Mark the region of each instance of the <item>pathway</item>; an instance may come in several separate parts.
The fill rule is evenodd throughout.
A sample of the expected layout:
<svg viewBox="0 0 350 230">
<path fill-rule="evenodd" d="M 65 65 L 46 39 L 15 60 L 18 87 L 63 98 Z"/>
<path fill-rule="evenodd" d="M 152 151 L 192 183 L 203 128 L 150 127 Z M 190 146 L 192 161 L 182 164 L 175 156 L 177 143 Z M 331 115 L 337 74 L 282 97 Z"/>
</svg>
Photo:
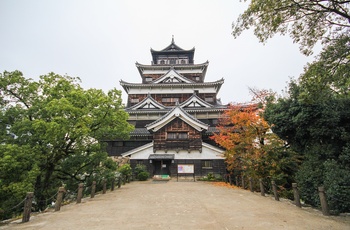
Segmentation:
<svg viewBox="0 0 350 230">
<path fill-rule="evenodd" d="M 323 216 L 321 212 L 310 208 L 298 208 L 288 201 L 277 202 L 271 197 L 263 197 L 258 193 L 253 193 L 249 191 L 240 189 L 220 186 L 205 182 L 159 182 L 147 181 L 145 182 L 133 182 L 106 194 L 84 199 L 81 204 L 72 204 L 63 206 L 59 212 L 48 212 L 32 216 L 30 222 L 24 223 L 13 223 L 0 227 L 2 229 L 96 229 L 179 229 L 183 230 L 192 229 L 286 229 L 350 229 L 350 217 Z"/>
</svg>

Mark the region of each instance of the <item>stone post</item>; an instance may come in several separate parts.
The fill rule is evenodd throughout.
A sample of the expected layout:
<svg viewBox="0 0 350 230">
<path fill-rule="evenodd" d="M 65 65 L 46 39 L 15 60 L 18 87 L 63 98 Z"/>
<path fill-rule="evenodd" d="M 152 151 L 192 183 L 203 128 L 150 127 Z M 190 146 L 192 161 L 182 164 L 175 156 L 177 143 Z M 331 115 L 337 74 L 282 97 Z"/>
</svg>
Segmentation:
<svg viewBox="0 0 350 230">
<path fill-rule="evenodd" d="M 32 205 L 32 200 L 34 196 L 34 193 L 32 192 L 27 192 L 24 204 L 24 208 L 23 213 L 22 222 L 28 222 L 30 218 L 31 211 Z"/>
<path fill-rule="evenodd" d="M 115 178 L 112 178 L 111 183 L 111 191 L 114 191 L 115 187 Z"/>
<path fill-rule="evenodd" d="M 262 179 L 259 179 L 260 186 L 260 190 L 261 196 L 265 196 L 264 186 L 263 183 Z"/>
<path fill-rule="evenodd" d="M 96 189 L 96 181 L 94 181 L 92 182 L 91 193 L 91 198 L 94 198 Z"/>
<path fill-rule="evenodd" d="M 103 185 L 103 194 L 106 194 L 107 186 L 106 187 L 107 182 L 106 184 L 106 179 L 105 179 L 102 181 Z"/>
<path fill-rule="evenodd" d="M 126 176 L 122 175 L 122 185 L 125 185 L 126 181 Z"/>
<path fill-rule="evenodd" d="M 274 195 L 276 201 L 279 201 L 279 195 L 278 197 L 277 187 L 275 181 L 271 181 L 272 186 Z"/>
<path fill-rule="evenodd" d="M 121 176 L 119 176 L 118 181 L 118 188 L 122 187 L 121 186 L 122 180 Z"/>
<path fill-rule="evenodd" d="M 249 177 L 249 183 L 250 191 L 253 192 L 254 192 L 253 185 L 253 178 L 251 177 Z"/>
<path fill-rule="evenodd" d="M 83 183 L 80 183 L 78 186 L 77 201 L 76 203 L 81 203 L 81 201 L 83 194 L 83 190 L 84 186 Z"/>
<path fill-rule="evenodd" d="M 126 179 L 127 177 L 126 182 L 129 183 L 130 183 L 130 175 L 127 175 Z"/>
<path fill-rule="evenodd" d="M 293 192 L 294 196 L 294 202 L 297 207 L 301 208 L 300 198 L 299 191 L 297 185 L 297 183 L 292 183 Z"/>
<path fill-rule="evenodd" d="M 321 202 L 321 206 L 323 215 L 327 216 L 330 215 L 329 209 L 326 196 L 324 187 L 323 186 L 319 186 L 321 187 L 318 187 L 320 202 Z"/>
<path fill-rule="evenodd" d="M 65 192 L 65 188 L 63 187 L 59 187 L 56 200 L 55 207 L 55 211 L 60 211 L 60 208 L 62 204 L 63 196 Z"/>
<path fill-rule="evenodd" d="M 242 188 L 245 189 L 245 184 L 244 177 L 243 174 L 241 178 L 242 182 Z"/>
</svg>

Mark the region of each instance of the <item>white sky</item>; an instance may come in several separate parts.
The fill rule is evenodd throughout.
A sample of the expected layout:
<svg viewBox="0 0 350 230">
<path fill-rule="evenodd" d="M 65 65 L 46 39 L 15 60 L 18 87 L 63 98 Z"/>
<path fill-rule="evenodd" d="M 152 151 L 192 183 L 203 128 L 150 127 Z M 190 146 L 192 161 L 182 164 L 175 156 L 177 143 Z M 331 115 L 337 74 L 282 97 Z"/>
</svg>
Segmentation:
<svg viewBox="0 0 350 230">
<path fill-rule="evenodd" d="M 170 44 L 173 34 L 177 45 L 184 49 L 196 48 L 195 55 L 195 63 L 202 63 L 209 60 L 209 65 L 205 81 L 214 81 L 224 78 L 225 82 L 218 95 L 223 103 L 234 102 L 248 102 L 251 98 L 247 87 L 255 87 L 261 89 L 271 89 L 280 93 L 286 87 L 290 77 L 297 77 L 303 72 L 303 68 L 308 61 L 312 61 L 313 57 L 305 57 L 299 51 L 298 45 L 294 44 L 290 38 L 277 36 L 269 40 L 266 45 L 260 44 L 251 31 L 246 31 L 236 40 L 231 35 L 231 24 L 248 5 L 237 0 L 180 0 L 174 1 L 160 0 L 46 0 L 0 0 L 0 72 L 18 70 L 22 71 L 25 77 L 37 80 L 39 76 L 52 72 L 82 78 L 82 87 L 102 89 L 106 91 L 115 87 L 123 91 L 124 104 L 127 96 L 118 82 L 122 79 L 128 82 L 140 83 L 141 79 L 135 65 L 136 61 L 142 64 L 151 64 L 150 48 L 161 50 Z"/>
</svg>

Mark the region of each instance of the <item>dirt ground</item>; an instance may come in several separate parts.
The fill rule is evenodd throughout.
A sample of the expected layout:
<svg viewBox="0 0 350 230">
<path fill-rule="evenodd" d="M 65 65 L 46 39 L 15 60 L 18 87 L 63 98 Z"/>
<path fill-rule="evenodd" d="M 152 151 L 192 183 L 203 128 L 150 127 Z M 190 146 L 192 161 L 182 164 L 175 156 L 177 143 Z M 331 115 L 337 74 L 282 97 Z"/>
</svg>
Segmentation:
<svg viewBox="0 0 350 230">
<path fill-rule="evenodd" d="M 151 181 L 141 182 L 133 182 L 113 191 L 98 195 L 94 199 L 87 198 L 83 200 L 81 204 L 71 204 L 63 206 L 59 212 L 49 212 L 33 215 L 27 224 L 16 221 L 0 227 L 2 229 L 97 229 L 179 229 L 183 230 L 190 229 L 270 229 L 313 229 L 318 230 L 327 229 L 350 229 L 350 216 L 323 216 L 321 212 L 316 209 L 295 207 L 291 202 L 284 200 L 279 202 L 270 197 L 262 197 L 259 193 L 255 193 L 245 190 L 223 186 L 219 186 L 206 182 L 177 182 L 173 180 L 168 182 L 155 182 Z"/>
</svg>

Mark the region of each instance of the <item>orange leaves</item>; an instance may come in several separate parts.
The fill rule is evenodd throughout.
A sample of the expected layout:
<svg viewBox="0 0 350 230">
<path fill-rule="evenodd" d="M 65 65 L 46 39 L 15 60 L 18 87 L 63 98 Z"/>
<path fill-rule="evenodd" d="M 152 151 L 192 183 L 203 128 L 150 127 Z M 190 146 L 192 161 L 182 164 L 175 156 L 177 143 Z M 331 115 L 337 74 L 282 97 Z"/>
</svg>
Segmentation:
<svg viewBox="0 0 350 230">
<path fill-rule="evenodd" d="M 215 186 L 224 187 L 236 189 L 239 188 L 233 185 L 228 184 L 230 183 L 220 182 L 214 182 L 212 184 Z"/>
<path fill-rule="evenodd" d="M 231 105 L 227 111 L 223 115 L 218 127 L 219 133 L 215 134 L 212 138 L 215 142 L 226 149 L 226 162 L 229 170 L 232 170 L 236 168 L 245 168 L 254 167 L 256 161 L 258 161 L 264 155 L 264 151 L 262 147 L 265 143 L 264 138 L 269 128 L 267 123 L 259 114 L 259 110 L 257 104 L 250 104 L 246 105 Z"/>
</svg>

